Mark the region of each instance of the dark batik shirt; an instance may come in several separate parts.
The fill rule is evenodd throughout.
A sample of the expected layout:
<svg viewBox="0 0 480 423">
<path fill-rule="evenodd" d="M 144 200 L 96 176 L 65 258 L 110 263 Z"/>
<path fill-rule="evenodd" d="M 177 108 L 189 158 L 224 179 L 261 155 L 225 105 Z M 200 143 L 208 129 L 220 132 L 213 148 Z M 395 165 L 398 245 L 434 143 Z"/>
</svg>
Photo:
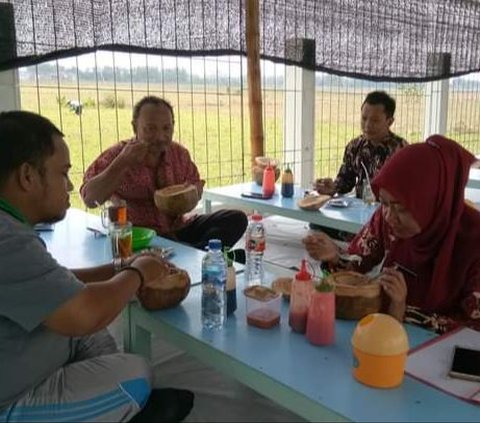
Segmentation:
<svg viewBox="0 0 480 423">
<path fill-rule="evenodd" d="M 355 187 L 357 197 L 361 198 L 362 189 L 365 178 L 365 172 L 362 165 L 362 161 L 367 169 L 370 180 L 376 175 L 383 165 L 387 158 L 399 149 L 407 145 L 407 141 L 391 132 L 380 144 L 375 145 L 369 141 L 362 135 L 352 140 L 347 144 L 344 154 L 343 161 L 335 181 L 336 185 L 336 191 L 341 194 L 350 192 Z"/>
</svg>

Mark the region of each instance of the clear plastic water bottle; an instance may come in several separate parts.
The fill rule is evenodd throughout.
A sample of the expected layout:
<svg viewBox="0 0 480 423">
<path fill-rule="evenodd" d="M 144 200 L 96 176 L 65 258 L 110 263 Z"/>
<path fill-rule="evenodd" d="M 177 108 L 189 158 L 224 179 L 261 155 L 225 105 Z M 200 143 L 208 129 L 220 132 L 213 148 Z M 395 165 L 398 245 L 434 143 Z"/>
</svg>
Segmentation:
<svg viewBox="0 0 480 423">
<path fill-rule="evenodd" d="M 246 243 L 245 250 L 246 254 L 245 273 L 245 280 L 246 286 L 261 285 L 264 279 L 264 272 L 263 259 L 265 248 L 265 229 L 262 220 L 262 216 L 258 214 L 252 215 L 246 233 Z"/>
<path fill-rule="evenodd" d="M 222 249 L 222 244 L 220 240 L 216 239 L 209 240 L 208 251 L 202 262 L 202 324 L 205 329 L 219 329 L 223 326 L 226 314 L 226 282 L 227 268 Z"/>
</svg>

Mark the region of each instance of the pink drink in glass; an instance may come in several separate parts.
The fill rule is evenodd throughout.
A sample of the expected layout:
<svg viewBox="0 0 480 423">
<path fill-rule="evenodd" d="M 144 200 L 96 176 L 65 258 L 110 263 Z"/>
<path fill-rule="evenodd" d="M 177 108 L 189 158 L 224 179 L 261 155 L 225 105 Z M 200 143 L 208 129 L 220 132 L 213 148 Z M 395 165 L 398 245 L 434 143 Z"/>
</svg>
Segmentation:
<svg viewBox="0 0 480 423">
<path fill-rule="evenodd" d="M 317 345 L 329 345 L 335 342 L 335 296 L 334 292 L 324 292 L 314 291 L 311 298 L 310 306 L 308 310 L 306 336 L 310 343 Z"/>
</svg>

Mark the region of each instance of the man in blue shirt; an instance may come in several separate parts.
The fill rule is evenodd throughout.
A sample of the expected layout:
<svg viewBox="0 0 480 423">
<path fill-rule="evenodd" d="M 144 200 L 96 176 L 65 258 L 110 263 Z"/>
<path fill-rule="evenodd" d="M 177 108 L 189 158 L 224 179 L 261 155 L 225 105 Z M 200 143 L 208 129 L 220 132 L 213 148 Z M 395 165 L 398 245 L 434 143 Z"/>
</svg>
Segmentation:
<svg viewBox="0 0 480 423">
<path fill-rule="evenodd" d="M 151 369 L 142 357 L 118 352 L 116 345 L 106 328 L 143 284 L 153 280 L 162 264 L 153 256 L 138 256 L 127 267 L 116 272 L 112 264 L 72 271 L 58 264 L 32 228 L 38 222 L 55 222 L 63 219 L 69 206 L 69 195 L 73 187 L 68 175 L 70 167 L 69 151 L 62 134 L 50 121 L 34 113 L 15 111 L 0 113 L 0 292 L 0 421 L 165 421 L 182 420 L 193 406 L 193 394 L 187 391 L 151 389 Z"/>
</svg>

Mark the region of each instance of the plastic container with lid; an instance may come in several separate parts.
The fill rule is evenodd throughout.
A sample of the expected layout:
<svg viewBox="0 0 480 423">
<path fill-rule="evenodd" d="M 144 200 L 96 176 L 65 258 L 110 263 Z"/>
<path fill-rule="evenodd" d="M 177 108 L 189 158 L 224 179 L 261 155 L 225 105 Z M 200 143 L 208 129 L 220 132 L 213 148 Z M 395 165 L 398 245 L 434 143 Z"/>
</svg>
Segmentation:
<svg viewBox="0 0 480 423">
<path fill-rule="evenodd" d="M 306 262 L 303 258 L 300 271 L 296 274 L 292 284 L 289 312 L 289 326 L 296 332 L 305 333 L 306 329 L 307 317 L 311 296 L 314 288 L 312 278 L 306 267 Z"/>
<path fill-rule="evenodd" d="M 246 316 L 248 324 L 264 329 L 269 329 L 279 324 L 280 318 L 281 295 L 270 288 L 259 285 L 255 285 L 244 289 L 244 293 L 246 302 Z"/>
<path fill-rule="evenodd" d="M 366 316 L 358 322 L 351 340 L 354 360 L 353 371 L 354 377 L 360 382 L 373 387 L 384 388 L 392 388 L 400 385 L 403 380 L 406 360 L 409 347 L 408 337 L 402 324 L 392 317 L 381 313 L 374 313 Z"/>
</svg>

